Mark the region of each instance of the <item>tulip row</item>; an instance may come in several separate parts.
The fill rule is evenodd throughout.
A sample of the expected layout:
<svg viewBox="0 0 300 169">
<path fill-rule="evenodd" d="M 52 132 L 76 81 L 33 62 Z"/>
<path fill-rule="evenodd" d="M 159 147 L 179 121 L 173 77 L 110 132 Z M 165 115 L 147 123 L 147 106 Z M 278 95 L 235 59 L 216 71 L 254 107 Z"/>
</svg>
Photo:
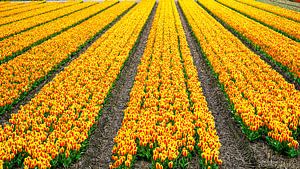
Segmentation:
<svg viewBox="0 0 300 169">
<path fill-rule="evenodd" d="M 39 45 L 32 48 L 23 54 L 7 62 L 0 65 L 0 106 L 2 109 L 2 113 L 6 110 L 11 108 L 11 105 L 14 104 L 20 100 L 26 95 L 28 91 L 34 88 L 57 68 L 68 60 L 69 60 L 71 56 L 80 50 L 87 43 L 104 29 L 113 21 L 125 11 L 134 5 L 133 1 L 124 3 L 118 4 L 101 13 L 94 16 L 78 25 Z"/>
<path fill-rule="evenodd" d="M 278 151 L 282 151 L 286 150 L 289 155 L 296 156 L 299 152 L 299 144 L 296 138 L 299 136 L 300 104 L 300 92 L 295 89 L 294 85 L 287 83 L 284 78 L 245 46 L 236 38 L 194 1 L 190 0 L 180 0 L 179 2 L 200 46 L 203 53 L 219 81 L 225 94 L 229 99 L 235 116 L 242 125 L 243 130 L 250 140 L 254 140 L 264 135 L 269 143 Z"/>
<path fill-rule="evenodd" d="M 141 32 L 154 5 L 155 0 L 141 2 L 133 8 L 127 14 L 96 41 L 88 50 L 73 61 L 49 83 L 45 85 L 37 95 L 27 104 L 22 107 L 18 113 L 11 115 L 10 124 L 0 127 L 0 161 L 5 167 L 13 165 L 8 162 L 19 161 L 15 158 L 21 159 L 24 154 L 24 168 L 48 168 L 63 164 L 65 166 L 69 165 L 72 160 L 79 158 L 83 146 L 86 146 L 88 138 L 90 134 L 90 130 L 94 128 L 104 101 L 130 53 L 135 46 Z M 123 10 L 121 6 L 124 3 L 133 5 L 133 2 L 121 2 L 114 11 L 108 13 L 117 13 L 118 10 Z"/>
<path fill-rule="evenodd" d="M 0 8 L 1 6 L 0 12 L 2 12 L 14 9 L 20 8 L 25 6 L 29 4 L 28 3 L 14 2 L 15 3 L 8 2 L 4 2 L 2 1 L 0 2 L 1 4 Z"/>
<path fill-rule="evenodd" d="M 232 9 L 240 12 L 248 17 L 257 21 L 262 24 L 279 32 L 289 37 L 290 38 L 300 42 L 300 25 L 299 23 L 285 18 L 256 8 L 236 1 L 234 0 L 218 0 L 220 3 Z"/>
<path fill-rule="evenodd" d="M 13 6 L 18 4 L 13 4 L 8 2 L 2 1 L 1 0 L 0 5 L 1 8 Z M 0 9 L 0 11 L 1 11 L 1 10 Z"/>
<path fill-rule="evenodd" d="M 300 43 L 298 43 L 256 22 L 214 1 L 207 1 L 201 0 L 197 2 L 199 2 L 206 8 L 210 11 L 217 17 L 226 24 L 243 39 L 249 43 L 255 48 L 263 54 L 277 65 L 279 66 L 297 80 L 300 85 Z"/>
<path fill-rule="evenodd" d="M 87 7 L 93 4 L 94 3 L 75 3 L 77 4 L 67 7 L 48 13 L 47 13 L 29 18 L 15 22 L 8 24 L 0 26 L 0 40 L 18 33 L 32 28 L 32 27 L 40 25 L 64 16 L 70 13 L 72 13 Z"/>
<path fill-rule="evenodd" d="M 118 1 L 108 1 L 103 3 L 93 4 L 93 5 L 81 10 L 63 17 L 51 22 L 35 27 L 32 29 L 13 36 L 4 40 L 0 41 L 1 50 L 0 51 L 0 63 L 6 62 L 6 61 L 11 59 L 29 49 L 34 45 L 35 46 L 52 37 L 55 36 L 69 28 L 70 28 L 86 19 L 91 16 L 92 16 L 109 7 L 116 3 Z"/>
<path fill-rule="evenodd" d="M 36 9 L 41 8 L 46 6 L 46 3 L 34 2 L 32 3 L 27 3 L 29 4 L 25 5 L 21 8 L 13 9 L 14 10 L 2 11 L 0 14 L 0 18 L 9 16 L 24 12 Z"/>
<path fill-rule="evenodd" d="M 195 151 L 202 157 L 201 161 L 204 167 L 211 167 L 215 168 L 222 162 L 219 158 L 219 153 L 220 143 L 215 129 L 214 118 L 209 110 L 199 82 L 197 71 L 194 65 L 175 3 L 173 0 L 160 0 L 158 6 L 147 42 L 147 45 L 141 60 L 130 96 L 130 100 L 127 107 L 124 111 L 124 117 L 121 128 L 114 140 L 113 154 L 112 158 L 114 161 L 109 168 L 130 168 L 134 163 L 137 156 L 151 159 L 152 165 L 159 169 L 164 168 L 185 168 L 188 159 Z"/>
<path fill-rule="evenodd" d="M 260 2 L 251 0 L 237 0 L 237 1 L 254 7 L 270 12 L 280 16 L 288 18 L 297 22 L 300 22 L 300 13 L 295 11 L 280 7 L 273 5 L 272 5 L 265 3 Z"/>
<path fill-rule="evenodd" d="M 1 18 L 0 23 L 0 25 L 8 24 L 9 23 L 14 22 L 31 17 L 45 13 L 47 13 L 58 9 L 72 5 L 74 5 L 74 3 L 61 3 L 54 2 L 50 3 L 45 3 L 45 6 L 41 7 L 43 8 L 40 8 L 26 12 L 22 13 L 16 14 L 9 16 Z"/>
<path fill-rule="evenodd" d="M 10 8 L 15 7 L 15 9 L 17 5 L 24 4 L 19 2 L 17 3 L 13 3 L 6 1 L 1 1 L 0 4 L 1 10 L 0 11 L 3 11 L 4 8 L 4 11 L 6 7 Z"/>
</svg>

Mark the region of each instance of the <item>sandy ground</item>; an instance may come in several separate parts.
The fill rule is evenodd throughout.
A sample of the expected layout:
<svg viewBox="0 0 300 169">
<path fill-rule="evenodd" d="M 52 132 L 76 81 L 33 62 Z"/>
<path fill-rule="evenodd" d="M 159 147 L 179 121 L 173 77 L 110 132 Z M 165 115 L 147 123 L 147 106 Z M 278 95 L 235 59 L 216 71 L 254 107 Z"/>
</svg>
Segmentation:
<svg viewBox="0 0 300 169">
<path fill-rule="evenodd" d="M 300 3 L 293 2 L 286 0 L 256 0 L 258 1 L 274 5 L 285 8 L 292 10 L 294 10 L 300 12 Z"/>
</svg>

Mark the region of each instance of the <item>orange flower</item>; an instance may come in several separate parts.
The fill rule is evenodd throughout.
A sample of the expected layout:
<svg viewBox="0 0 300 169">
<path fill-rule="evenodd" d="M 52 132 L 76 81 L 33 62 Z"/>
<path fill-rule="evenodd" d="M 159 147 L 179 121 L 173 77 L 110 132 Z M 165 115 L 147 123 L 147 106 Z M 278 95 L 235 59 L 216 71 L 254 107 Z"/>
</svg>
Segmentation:
<svg viewBox="0 0 300 169">
<path fill-rule="evenodd" d="M 290 144 L 293 140 L 288 133 L 292 132 L 299 121 L 290 126 L 290 121 L 296 109 L 293 105 L 297 103 L 296 107 L 300 107 L 300 102 L 299 97 L 292 97 L 300 95 L 299 91 L 296 90 L 294 86 L 285 81 L 285 79 L 245 46 L 235 37 L 215 20 L 208 16 L 207 12 L 193 1 L 187 1 L 179 0 L 179 3 L 195 35 L 199 41 L 203 51 L 215 72 L 219 75 L 219 82 L 223 84 L 231 102 L 234 104 L 234 108 L 242 119 L 245 125 L 249 127 L 251 131 L 257 131 L 262 127 L 268 128 L 269 132 L 272 132 L 271 137 L 279 141 L 287 140 Z M 287 38 L 268 29 L 261 25 L 254 22 L 250 19 L 244 17 L 212 0 L 206 1 L 198 1 L 231 26 L 248 38 L 267 52 L 273 51 L 273 53 L 268 53 L 277 61 L 283 63 L 290 68 L 299 67 L 298 63 L 294 62 L 295 58 L 299 57 L 299 45 Z M 204 131 L 198 130 L 201 139 L 197 146 L 202 147 L 208 142 L 212 143 L 205 136 L 202 140 L 201 135 L 208 135 Z M 240 10 L 245 10 L 236 5 L 241 3 L 230 1 L 225 1 L 221 0 L 224 4 L 231 5 Z M 280 47 L 274 45 L 274 39 L 280 42 Z M 216 34 L 211 34 L 210 30 L 217 30 Z M 195 124 L 202 128 L 200 122 Z M 198 106 L 194 106 L 194 110 L 198 110 Z M 280 136 L 279 133 L 285 132 L 287 133 Z M 240 27 L 240 23 L 243 23 L 244 27 Z M 282 50 L 286 48 L 289 52 Z M 227 42 L 230 38 L 230 43 Z M 252 13 L 250 15 L 257 15 Z"/>
<path fill-rule="evenodd" d="M 172 161 L 168 163 L 168 167 L 171 168 L 173 168 L 173 162 Z"/>
</svg>

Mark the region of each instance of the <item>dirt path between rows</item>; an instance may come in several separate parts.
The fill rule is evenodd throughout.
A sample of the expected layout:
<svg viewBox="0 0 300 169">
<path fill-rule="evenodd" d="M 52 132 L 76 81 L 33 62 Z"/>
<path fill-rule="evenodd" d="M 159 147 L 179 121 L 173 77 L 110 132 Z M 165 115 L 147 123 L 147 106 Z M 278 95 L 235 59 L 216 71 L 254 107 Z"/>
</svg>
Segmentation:
<svg viewBox="0 0 300 169">
<path fill-rule="evenodd" d="M 157 6 L 156 4 L 144 29 L 137 45 L 136 50 L 129 58 L 125 64 L 119 76 L 120 78 L 116 82 L 114 87 L 111 92 L 111 94 L 103 108 L 102 115 L 100 119 L 96 129 L 90 138 L 89 143 L 89 147 L 85 153 L 77 163 L 73 164 L 70 168 L 83 169 L 88 168 L 97 169 L 101 168 L 108 169 L 111 162 L 112 150 L 114 144 L 113 140 L 122 124 L 123 116 L 123 112 L 126 107 L 129 100 L 129 96 L 131 89 L 133 86 L 135 76 L 137 72 L 137 68 L 139 64 L 145 48 L 150 30 Z M 137 162 L 136 168 L 140 168 L 147 167 L 149 163 L 145 162 Z"/>
<path fill-rule="evenodd" d="M 187 26 L 187 22 L 183 16 L 183 12 L 179 7 L 178 2 L 177 4 L 178 10 L 180 14 L 182 24 L 184 28 L 189 46 L 194 60 L 194 63 L 197 68 L 198 74 L 204 94 L 208 103 L 209 108 L 213 114 L 215 121 L 217 131 L 222 145 L 220 150 L 221 158 L 223 162 L 222 168 L 255 168 L 257 165 L 257 161 L 253 156 L 253 152 L 249 145 L 249 143 L 243 135 L 236 122 L 232 119 L 230 110 L 225 97 L 218 85 L 218 81 L 214 77 L 209 67 L 203 57 L 188 25 Z"/>
<path fill-rule="evenodd" d="M 284 8 L 291 10 L 293 10 L 299 12 L 300 12 L 300 3 L 294 2 L 292 2 L 288 0 L 257 0 L 257 1 L 273 5 Z"/>
<path fill-rule="evenodd" d="M 219 87 L 217 79 L 213 76 L 210 68 L 203 57 L 199 49 L 200 49 L 196 41 L 192 35 L 190 27 L 188 25 L 180 8 L 179 11 L 181 17 L 181 21 L 183 25 L 195 64 L 197 68 L 202 88 L 210 109 L 215 119 L 216 128 L 222 145 L 221 147 L 220 154 L 223 164 L 220 168 L 232 169 L 241 168 L 261 168 L 300 169 L 300 157 L 294 158 L 289 158 L 279 154 L 269 147 L 265 141 L 261 140 L 250 142 L 241 131 L 239 124 L 234 120 L 225 96 Z"/>
</svg>

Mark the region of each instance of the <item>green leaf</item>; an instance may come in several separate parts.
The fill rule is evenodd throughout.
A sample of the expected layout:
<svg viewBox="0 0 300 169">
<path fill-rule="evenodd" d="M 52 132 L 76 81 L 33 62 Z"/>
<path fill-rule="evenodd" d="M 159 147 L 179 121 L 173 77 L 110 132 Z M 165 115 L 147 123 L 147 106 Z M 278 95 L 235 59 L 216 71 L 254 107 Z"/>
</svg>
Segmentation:
<svg viewBox="0 0 300 169">
<path fill-rule="evenodd" d="M 71 164 L 72 160 L 70 157 L 68 158 L 65 160 L 64 159 L 63 166 L 66 167 L 67 167 Z"/>
<path fill-rule="evenodd" d="M 180 168 L 186 168 L 188 164 L 187 160 L 185 159 L 187 158 L 182 158 L 179 160 L 179 164 Z"/>
</svg>

